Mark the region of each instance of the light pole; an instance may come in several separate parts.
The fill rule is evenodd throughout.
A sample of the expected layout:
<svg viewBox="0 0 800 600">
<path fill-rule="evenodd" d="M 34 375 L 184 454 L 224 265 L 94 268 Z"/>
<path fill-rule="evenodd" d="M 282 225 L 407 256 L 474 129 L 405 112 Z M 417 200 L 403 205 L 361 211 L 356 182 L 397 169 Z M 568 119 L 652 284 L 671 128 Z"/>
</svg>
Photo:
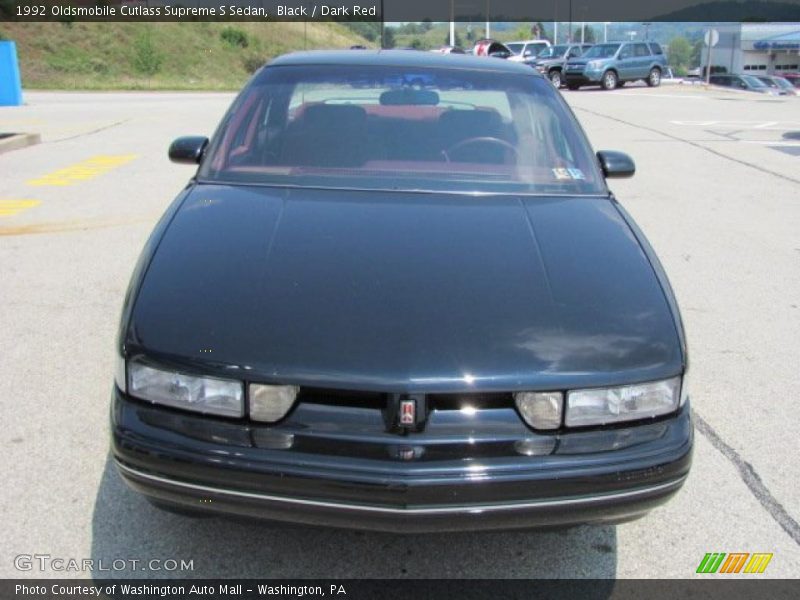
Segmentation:
<svg viewBox="0 0 800 600">
<path fill-rule="evenodd" d="M 567 42 L 572 44 L 572 0 L 569 0 L 569 16 L 568 37 Z"/>
<path fill-rule="evenodd" d="M 454 0 L 450 0 L 450 14 L 451 18 L 450 25 L 450 31 L 449 35 L 450 39 L 450 46 L 455 46 L 455 33 L 454 10 Z"/>
<path fill-rule="evenodd" d="M 380 45 L 381 49 L 385 49 L 385 28 L 384 5 L 384 0 L 381 0 L 381 9 L 380 7 L 381 13 L 381 40 Z"/>
<path fill-rule="evenodd" d="M 554 0 L 554 13 L 553 32 L 554 30 L 553 39 L 553 44 L 556 45 L 558 44 L 558 15 L 557 13 L 558 1 Z"/>
<path fill-rule="evenodd" d="M 611 23 L 609 22 L 604 22 L 604 43 L 607 42 L 607 35 L 608 25 Z"/>
</svg>

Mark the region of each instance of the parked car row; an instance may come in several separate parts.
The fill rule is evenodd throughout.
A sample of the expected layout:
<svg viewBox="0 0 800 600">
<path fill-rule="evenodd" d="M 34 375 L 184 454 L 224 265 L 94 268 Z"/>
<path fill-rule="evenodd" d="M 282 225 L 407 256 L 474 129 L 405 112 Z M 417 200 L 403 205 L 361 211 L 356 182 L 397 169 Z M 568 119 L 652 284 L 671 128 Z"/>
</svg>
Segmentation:
<svg viewBox="0 0 800 600">
<path fill-rule="evenodd" d="M 572 91 L 584 86 L 599 85 L 602 89 L 611 90 L 624 86 L 628 82 L 643 80 L 651 87 L 658 87 L 664 77 L 672 77 L 662 46 L 654 42 L 613 42 L 598 44 L 573 43 L 554 45 L 545 40 L 533 40 L 504 43 L 489 39 L 477 41 L 474 47 L 466 51 L 454 46 L 443 46 L 433 52 L 470 54 L 489 57 L 502 58 L 529 65 L 545 76 L 558 88 L 565 84 Z M 731 74 L 713 66 L 709 82 L 715 85 L 776 96 L 800 95 L 800 74 L 767 75 Z M 697 74 L 690 72 L 690 77 L 703 74 L 698 70 Z"/>
<path fill-rule="evenodd" d="M 757 76 L 746 74 L 718 74 L 710 76 L 709 82 L 714 85 L 769 95 L 775 96 L 784 95 L 798 95 L 798 90 L 787 79 L 777 76 L 761 75 Z"/>
</svg>

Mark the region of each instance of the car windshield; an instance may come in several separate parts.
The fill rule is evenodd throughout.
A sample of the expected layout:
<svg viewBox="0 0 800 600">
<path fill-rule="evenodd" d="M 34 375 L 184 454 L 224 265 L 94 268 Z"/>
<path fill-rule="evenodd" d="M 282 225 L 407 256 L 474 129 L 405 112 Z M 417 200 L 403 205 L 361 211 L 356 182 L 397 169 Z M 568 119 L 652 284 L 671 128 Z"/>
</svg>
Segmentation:
<svg viewBox="0 0 800 600">
<path fill-rule="evenodd" d="M 582 55 L 582 58 L 606 58 L 613 57 L 620 47 L 620 44 L 600 44 L 593 46 Z"/>
<path fill-rule="evenodd" d="M 756 77 L 749 75 L 742 75 L 741 77 L 746 83 L 752 87 L 760 88 L 762 87 L 766 87 L 768 86 Z"/>
<path fill-rule="evenodd" d="M 551 46 L 546 48 L 539 53 L 538 58 L 551 58 L 560 57 L 564 55 L 567 51 L 569 47 L 568 45 L 558 45 L 556 46 Z"/>
<path fill-rule="evenodd" d="M 518 55 L 522 52 L 524 47 L 524 43 L 510 43 L 506 44 L 506 46 L 514 55 Z"/>
<path fill-rule="evenodd" d="M 585 136 L 559 94 L 547 80 L 529 75 L 480 70 L 348 65 L 273 66 L 262 70 L 236 99 L 211 143 L 197 175 L 200 181 L 311 187 L 483 193 L 582 194 L 604 193 L 606 188 Z"/>
</svg>

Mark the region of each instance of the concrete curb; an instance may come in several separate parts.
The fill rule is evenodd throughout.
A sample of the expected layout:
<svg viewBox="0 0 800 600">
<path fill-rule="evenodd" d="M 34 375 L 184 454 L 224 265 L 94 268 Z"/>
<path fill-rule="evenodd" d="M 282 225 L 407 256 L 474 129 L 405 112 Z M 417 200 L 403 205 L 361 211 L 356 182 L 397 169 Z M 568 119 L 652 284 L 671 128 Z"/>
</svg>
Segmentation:
<svg viewBox="0 0 800 600">
<path fill-rule="evenodd" d="M 21 134 L 12 134 L 8 137 L 0 138 L 0 154 L 40 143 L 41 141 L 41 135 L 37 133 L 23 133 Z"/>
</svg>

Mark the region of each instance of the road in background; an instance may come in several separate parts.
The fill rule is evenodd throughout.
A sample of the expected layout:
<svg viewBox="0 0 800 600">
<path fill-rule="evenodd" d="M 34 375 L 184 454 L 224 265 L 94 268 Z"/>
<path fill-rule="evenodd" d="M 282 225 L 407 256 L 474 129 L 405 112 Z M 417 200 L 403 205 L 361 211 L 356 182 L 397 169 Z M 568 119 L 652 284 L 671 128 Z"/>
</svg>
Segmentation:
<svg viewBox="0 0 800 600">
<path fill-rule="evenodd" d="M 112 382 L 114 337 L 123 296 L 138 253 L 156 220 L 193 171 L 167 162 L 166 149 L 172 138 L 185 134 L 211 134 L 233 96 L 229 94 L 151 94 L 29 93 L 24 108 L 0 108 L 0 130 L 42 132 L 43 144 L 0 155 L 0 410 L 4 463 L 0 508 L 5 520 L 0 577 L 15 577 L 14 555 L 41 553 L 63 558 L 193 560 L 194 577 L 691 577 L 706 552 L 774 552 L 765 576 L 788 577 L 800 574 L 800 437 L 796 432 L 800 353 L 800 100 L 667 87 L 564 93 L 596 148 L 628 151 L 638 163 L 635 179 L 611 182 L 614 191 L 648 236 L 668 272 L 682 308 L 690 346 L 692 399 L 699 423 L 694 467 L 686 486 L 669 504 L 641 520 L 619 526 L 582 527 L 564 531 L 404 536 L 293 527 L 215 519 L 196 521 L 160 512 L 124 486 L 108 461 L 108 404 Z M 136 571 L 116 574 L 136 576 L 188 575 L 184 573 Z M 31 572 L 31 576 L 77 576 L 81 573 Z"/>
</svg>

